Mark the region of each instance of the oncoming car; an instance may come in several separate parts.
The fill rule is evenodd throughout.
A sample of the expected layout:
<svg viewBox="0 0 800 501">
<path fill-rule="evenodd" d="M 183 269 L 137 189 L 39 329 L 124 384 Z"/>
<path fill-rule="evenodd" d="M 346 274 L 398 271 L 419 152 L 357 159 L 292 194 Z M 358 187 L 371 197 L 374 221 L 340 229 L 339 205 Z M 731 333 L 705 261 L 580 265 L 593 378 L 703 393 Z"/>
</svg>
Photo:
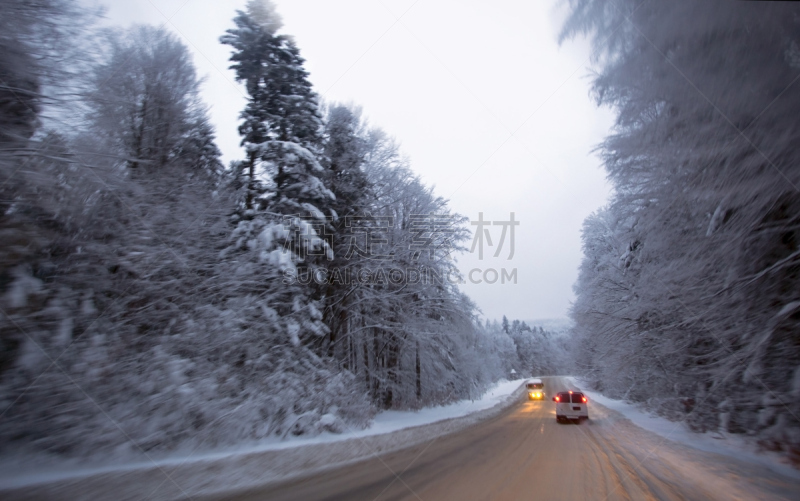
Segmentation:
<svg viewBox="0 0 800 501">
<path fill-rule="evenodd" d="M 528 395 L 529 400 L 542 400 L 544 397 L 544 385 L 541 379 L 535 378 L 529 380 L 526 384 Z"/>
<path fill-rule="evenodd" d="M 588 399 L 583 393 L 576 391 L 559 392 L 553 399 L 556 403 L 556 420 L 559 422 L 576 419 L 579 421 L 589 418 L 588 413 Z"/>
</svg>

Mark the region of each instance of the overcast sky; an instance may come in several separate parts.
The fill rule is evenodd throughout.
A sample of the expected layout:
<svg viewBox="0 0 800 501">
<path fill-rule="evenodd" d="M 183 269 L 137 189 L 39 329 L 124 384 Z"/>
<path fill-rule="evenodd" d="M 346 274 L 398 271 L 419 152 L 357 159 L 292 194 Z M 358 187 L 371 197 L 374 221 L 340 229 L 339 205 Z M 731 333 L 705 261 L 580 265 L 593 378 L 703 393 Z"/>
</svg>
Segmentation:
<svg viewBox="0 0 800 501">
<path fill-rule="evenodd" d="M 607 133 L 613 121 L 610 111 L 596 108 L 589 95 L 589 49 L 586 40 L 570 41 L 559 47 L 556 37 L 564 11 L 549 0 L 274 0 L 285 24 L 281 32 L 295 36 L 316 90 L 325 100 L 358 103 L 370 121 L 398 139 L 414 170 L 442 196 L 451 200 L 451 208 L 473 220 L 506 221 L 513 211 L 516 220 L 514 257 L 509 260 L 509 236 L 499 257 L 494 257 L 503 226 L 490 227 L 493 248 L 485 244 L 483 260 L 474 252 L 457 258 L 463 273 L 482 281 L 485 269 L 517 271 L 517 284 L 470 283 L 462 286 L 487 317 L 531 319 L 567 317 L 581 256 L 580 230 L 583 219 L 606 202 L 610 189 L 593 149 Z M 211 112 L 225 163 L 242 157 L 237 130 L 238 116 L 245 103 L 244 89 L 235 83 L 228 67 L 229 48 L 217 40 L 231 26 L 236 9 L 242 9 L 247 0 L 106 0 L 108 23 L 119 25 L 138 23 L 163 25 L 177 33 L 192 51 L 200 74 L 206 78 L 202 92 Z"/>
</svg>

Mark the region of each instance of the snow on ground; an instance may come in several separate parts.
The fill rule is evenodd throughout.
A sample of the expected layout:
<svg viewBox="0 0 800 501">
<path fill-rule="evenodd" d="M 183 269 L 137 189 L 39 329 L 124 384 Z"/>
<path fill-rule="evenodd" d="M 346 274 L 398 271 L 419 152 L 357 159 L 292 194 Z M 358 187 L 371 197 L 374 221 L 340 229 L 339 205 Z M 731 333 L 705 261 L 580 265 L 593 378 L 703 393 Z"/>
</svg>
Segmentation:
<svg viewBox="0 0 800 501">
<path fill-rule="evenodd" d="M 197 463 L 207 463 L 273 451 L 280 451 L 312 445 L 328 444 L 380 435 L 385 435 L 407 429 L 467 416 L 496 406 L 507 401 L 509 396 L 521 386 L 523 380 L 501 380 L 487 390 L 480 399 L 459 401 L 448 405 L 426 408 L 416 411 L 386 411 L 378 413 L 369 427 L 359 430 L 350 430 L 337 434 L 326 432 L 314 437 L 292 437 L 282 440 L 273 440 L 247 444 L 236 448 L 193 453 L 189 451 L 180 452 L 167 456 L 132 462 L 98 465 L 41 464 L 32 465 L 38 460 L 24 461 L 11 457 L 0 459 L 0 490 L 108 474 L 157 468 L 182 467 Z"/>
<path fill-rule="evenodd" d="M 800 480 L 800 471 L 789 465 L 784 457 L 776 453 L 768 451 L 758 451 L 753 443 L 738 435 L 723 432 L 705 433 L 697 433 L 690 430 L 681 422 L 671 421 L 647 412 L 635 404 L 609 398 L 597 392 L 584 389 L 586 385 L 578 378 L 568 377 L 571 381 L 593 401 L 621 414 L 638 426 L 667 439 L 704 451 L 723 455 L 761 465 L 773 471 Z"/>
<path fill-rule="evenodd" d="M 502 380 L 489 389 L 479 400 L 465 400 L 441 407 L 426 408 L 419 411 L 386 411 L 378 414 L 370 428 L 357 432 L 353 436 L 362 436 L 392 432 L 400 429 L 428 424 L 447 419 L 457 418 L 475 412 L 492 407 L 503 401 L 520 386 L 523 380 L 506 381 Z"/>
</svg>

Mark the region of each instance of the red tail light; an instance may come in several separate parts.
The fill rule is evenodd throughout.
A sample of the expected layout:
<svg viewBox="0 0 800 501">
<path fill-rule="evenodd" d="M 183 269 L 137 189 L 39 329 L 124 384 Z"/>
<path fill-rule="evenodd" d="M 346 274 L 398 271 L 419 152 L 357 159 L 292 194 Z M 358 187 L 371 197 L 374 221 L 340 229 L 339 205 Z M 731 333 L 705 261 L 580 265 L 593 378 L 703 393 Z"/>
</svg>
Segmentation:
<svg viewBox="0 0 800 501">
<path fill-rule="evenodd" d="M 556 396 L 555 399 L 556 402 L 559 402 L 560 401 L 560 397 L 558 396 Z"/>
<path fill-rule="evenodd" d="M 582 402 L 585 403 L 587 402 L 587 398 L 586 397 L 582 397 Z"/>
</svg>

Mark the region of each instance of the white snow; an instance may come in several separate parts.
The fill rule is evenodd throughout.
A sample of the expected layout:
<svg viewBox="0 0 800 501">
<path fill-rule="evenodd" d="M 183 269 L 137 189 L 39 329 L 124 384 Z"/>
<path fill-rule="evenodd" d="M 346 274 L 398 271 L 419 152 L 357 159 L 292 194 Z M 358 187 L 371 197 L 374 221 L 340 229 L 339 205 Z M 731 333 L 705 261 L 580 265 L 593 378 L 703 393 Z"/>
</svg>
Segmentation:
<svg viewBox="0 0 800 501">
<path fill-rule="evenodd" d="M 690 430 L 681 422 L 675 422 L 649 413 L 643 410 L 635 404 L 609 398 L 597 392 L 585 389 L 583 382 L 577 378 L 568 378 L 589 397 L 589 402 L 593 401 L 621 414 L 639 427 L 665 438 L 702 451 L 714 453 L 761 465 L 773 471 L 793 478 L 800 479 L 800 472 L 786 463 L 784 458 L 778 454 L 767 451 L 757 451 L 754 445 L 746 440 L 741 436 L 723 432 L 705 433 L 697 433 Z"/>
<path fill-rule="evenodd" d="M 441 407 L 426 408 L 419 411 L 387 411 L 379 413 L 375 418 L 372 425 L 365 430 L 355 432 L 354 436 L 363 436 L 393 432 L 400 429 L 428 424 L 443 420 L 464 416 L 468 414 L 492 407 L 501 402 L 524 382 L 523 380 L 504 381 L 497 383 L 491 388 L 478 400 L 465 400 Z"/>
</svg>

